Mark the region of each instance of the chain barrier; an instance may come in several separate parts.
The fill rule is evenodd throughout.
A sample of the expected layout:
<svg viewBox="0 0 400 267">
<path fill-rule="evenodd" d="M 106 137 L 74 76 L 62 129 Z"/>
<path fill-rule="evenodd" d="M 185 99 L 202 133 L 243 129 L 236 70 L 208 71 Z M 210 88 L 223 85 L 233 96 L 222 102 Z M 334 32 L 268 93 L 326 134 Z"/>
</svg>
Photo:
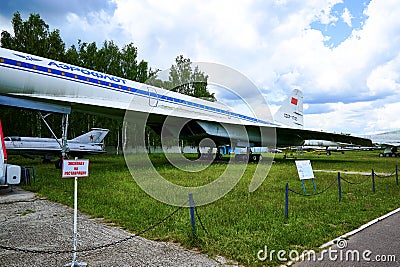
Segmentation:
<svg viewBox="0 0 400 267">
<path fill-rule="evenodd" d="M 341 176 L 341 180 L 349 184 L 354 185 L 359 185 L 363 184 L 371 179 L 372 175 L 368 175 L 367 178 L 360 182 L 352 182 L 342 177 Z"/>
<path fill-rule="evenodd" d="M 0 249 L 11 251 L 27 253 L 38 254 L 47 254 L 51 255 L 52 254 L 62 254 L 72 253 L 75 251 L 73 250 L 67 250 L 53 251 L 47 250 L 49 251 L 43 250 L 37 250 L 24 248 L 20 248 L 12 247 L 8 246 L 0 245 Z"/>
<path fill-rule="evenodd" d="M 50 254 L 48 255 L 56 254 L 54 255 L 62 254 L 66 254 L 78 252 L 80 253 L 85 252 L 93 251 L 114 246 L 119 244 L 125 242 L 144 234 L 149 231 L 154 229 L 158 226 L 166 221 L 174 215 L 185 206 L 183 204 L 176 209 L 172 212 L 157 222 L 151 225 L 147 228 L 137 233 L 120 240 L 110 243 L 90 248 L 81 249 L 75 250 L 39 250 L 23 248 L 19 248 L 1 245 L 0 244 L 0 249 L 18 252 L 38 254 Z"/>
<path fill-rule="evenodd" d="M 391 177 L 394 176 L 396 177 L 396 185 L 399 185 L 398 172 L 398 167 L 396 164 L 396 171 L 393 173 L 389 175 L 382 175 L 378 176 L 372 168 L 372 170 L 371 174 L 366 177 L 365 179 L 360 182 L 353 182 L 341 177 L 340 172 L 338 172 L 338 177 L 337 181 L 335 181 L 322 191 L 314 193 L 315 194 L 306 194 L 304 189 L 304 193 L 298 192 L 293 190 L 289 188 L 289 184 L 287 183 L 286 182 L 285 193 L 285 218 L 289 218 L 289 192 L 302 196 L 310 197 L 318 195 L 323 193 L 330 189 L 330 188 L 336 184 L 338 185 L 338 189 L 339 201 L 341 201 L 342 197 L 342 190 L 341 181 L 343 181 L 349 184 L 354 185 L 360 185 L 365 183 L 371 179 L 372 183 L 372 190 L 375 194 L 376 191 L 374 177 L 385 178 Z M 314 188 L 315 190 L 315 185 Z"/>
<path fill-rule="evenodd" d="M 195 207 L 195 210 L 196 216 L 203 230 L 206 234 L 208 237 L 212 237 L 211 236 L 205 227 L 199 215 L 197 207 Z"/>
<path fill-rule="evenodd" d="M 306 194 L 295 191 L 289 188 L 288 190 L 293 193 L 297 194 L 298 195 L 309 197 L 315 196 L 323 193 L 330 189 L 332 186 L 336 184 L 336 181 L 335 181 L 328 186 L 328 187 L 321 191 L 314 194 Z"/>
</svg>

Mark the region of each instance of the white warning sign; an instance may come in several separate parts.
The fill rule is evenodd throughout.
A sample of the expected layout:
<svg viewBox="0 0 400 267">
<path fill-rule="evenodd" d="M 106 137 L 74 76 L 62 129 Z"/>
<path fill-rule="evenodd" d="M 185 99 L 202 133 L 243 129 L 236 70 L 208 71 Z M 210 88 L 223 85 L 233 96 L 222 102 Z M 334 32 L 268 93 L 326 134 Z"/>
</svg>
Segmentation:
<svg viewBox="0 0 400 267">
<path fill-rule="evenodd" d="M 87 159 L 85 160 L 63 160 L 62 171 L 62 178 L 87 177 L 89 176 L 89 160 Z"/>
</svg>

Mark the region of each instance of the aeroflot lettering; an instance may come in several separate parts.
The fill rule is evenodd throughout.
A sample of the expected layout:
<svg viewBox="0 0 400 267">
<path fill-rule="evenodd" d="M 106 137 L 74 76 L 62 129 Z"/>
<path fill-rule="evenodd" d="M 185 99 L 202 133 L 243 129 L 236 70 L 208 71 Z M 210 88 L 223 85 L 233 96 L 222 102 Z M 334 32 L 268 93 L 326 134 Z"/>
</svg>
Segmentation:
<svg viewBox="0 0 400 267">
<path fill-rule="evenodd" d="M 101 79 L 108 79 L 115 82 L 121 82 L 124 84 L 127 82 L 123 79 L 108 75 L 99 73 L 94 71 L 91 71 L 86 69 L 82 69 L 78 67 L 74 66 L 70 66 L 66 64 L 60 63 L 56 63 L 52 61 L 47 65 L 51 66 L 55 66 L 58 68 L 73 71 L 79 71 L 84 74 L 86 75 L 90 75 Z"/>
</svg>

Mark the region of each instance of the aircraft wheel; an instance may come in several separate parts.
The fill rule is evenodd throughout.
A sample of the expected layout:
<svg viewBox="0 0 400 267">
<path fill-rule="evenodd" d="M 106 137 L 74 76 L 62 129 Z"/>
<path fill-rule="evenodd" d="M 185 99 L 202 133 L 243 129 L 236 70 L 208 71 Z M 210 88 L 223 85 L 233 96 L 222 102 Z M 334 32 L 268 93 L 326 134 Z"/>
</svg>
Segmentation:
<svg viewBox="0 0 400 267">
<path fill-rule="evenodd" d="M 257 154 L 253 155 L 252 155 L 250 159 L 251 162 L 257 162 L 261 161 L 262 157 L 261 155 Z"/>
<path fill-rule="evenodd" d="M 384 157 L 384 155 L 385 154 L 381 153 L 380 152 L 379 157 Z"/>
<path fill-rule="evenodd" d="M 55 168 L 57 169 L 61 169 L 62 167 L 62 159 L 59 159 L 55 161 Z"/>
</svg>

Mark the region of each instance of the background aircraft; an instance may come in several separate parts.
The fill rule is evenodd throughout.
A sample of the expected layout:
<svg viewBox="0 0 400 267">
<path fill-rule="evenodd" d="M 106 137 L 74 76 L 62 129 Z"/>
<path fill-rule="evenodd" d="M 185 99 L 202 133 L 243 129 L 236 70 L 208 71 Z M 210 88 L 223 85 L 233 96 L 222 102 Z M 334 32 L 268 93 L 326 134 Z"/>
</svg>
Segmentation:
<svg viewBox="0 0 400 267">
<path fill-rule="evenodd" d="M 42 158 L 45 161 L 49 161 L 57 157 L 61 157 L 62 139 L 32 137 L 9 136 L 4 138 L 6 149 L 9 154 L 19 154 L 29 158 L 38 157 Z M 104 139 L 110 130 L 107 129 L 94 128 L 89 132 L 67 141 L 67 153 L 74 157 L 81 157 L 85 155 L 89 155 L 105 153 L 104 146 Z"/>
<path fill-rule="evenodd" d="M 385 148 L 383 152 L 379 154 L 379 157 L 399 157 L 400 155 L 400 130 L 396 130 L 394 131 L 386 132 L 372 135 L 368 135 L 368 138 L 370 138 L 375 146 L 382 148 Z"/>
<path fill-rule="evenodd" d="M 58 112 L 64 114 L 64 121 L 68 122 L 68 118 L 71 108 L 81 111 L 113 116 L 125 116 L 126 111 L 133 115 L 134 119 L 145 117 L 145 122 L 158 133 L 164 131 L 180 138 L 186 138 L 199 142 L 207 137 L 213 140 L 217 146 L 229 144 L 233 147 L 251 147 L 282 146 L 301 145 L 304 140 L 311 139 L 328 140 L 347 143 L 354 143 L 368 146 L 372 143 L 368 139 L 344 135 L 300 129 L 303 125 L 302 95 L 299 90 L 294 90 L 288 100 L 284 104 L 274 121 L 263 120 L 252 116 L 240 114 L 217 102 L 211 102 L 155 87 L 56 61 L 16 51 L 0 48 L 0 105 L 5 105 L 51 112 Z M 67 123 L 63 123 L 62 152 L 64 156 L 67 151 L 66 140 Z M 175 126 L 182 124 L 178 132 Z"/>
<path fill-rule="evenodd" d="M 321 150 L 336 150 L 342 147 L 344 145 L 337 142 L 328 141 L 322 140 L 305 140 L 304 145 L 303 143 L 302 149 L 306 151 Z"/>
</svg>

